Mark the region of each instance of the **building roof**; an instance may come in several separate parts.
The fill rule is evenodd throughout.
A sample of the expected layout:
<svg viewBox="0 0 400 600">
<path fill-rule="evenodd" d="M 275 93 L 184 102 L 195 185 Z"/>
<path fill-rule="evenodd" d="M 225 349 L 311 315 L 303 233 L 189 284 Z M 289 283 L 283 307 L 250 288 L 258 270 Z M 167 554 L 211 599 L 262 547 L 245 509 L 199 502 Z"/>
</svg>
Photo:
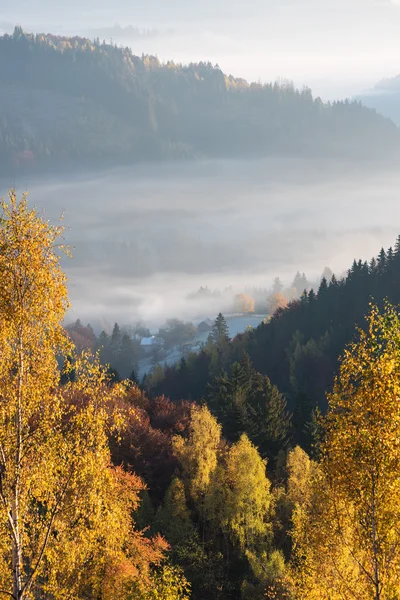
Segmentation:
<svg viewBox="0 0 400 600">
<path fill-rule="evenodd" d="M 198 324 L 197 328 L 199 332 L 204 332 L 211 331 L 212 328 L 210 324 L 206 321 L 202 321 L 202 322 Z"/>
</svg>

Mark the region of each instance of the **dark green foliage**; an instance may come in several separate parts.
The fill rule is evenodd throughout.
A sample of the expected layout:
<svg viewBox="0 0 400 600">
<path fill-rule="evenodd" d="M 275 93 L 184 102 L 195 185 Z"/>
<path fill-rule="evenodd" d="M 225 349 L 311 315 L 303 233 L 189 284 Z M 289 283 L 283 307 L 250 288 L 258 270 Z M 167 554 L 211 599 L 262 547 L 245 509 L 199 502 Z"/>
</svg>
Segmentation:
<svg viewBox="0 0 400 600">
<path fill-rule="evenodd" d="M 232 364 L 230 377 L 224 372 L 214 380 L 206 400 L 208 405 L 223 427 L 223 434 L 229 441 L 234 442 L 238 440 L 242 433 L 246 433 L 251 440 L 258 448 L 261 455 L 266 458 L 274 460 L 280 451 L 286 447 L 289 441 L 290 423 L 290 417 L 286 408 L 286 401 L 276 387 L 272 385 L 268 377 L 262 375 L 255 370 L 247 354 L 243 355 L 242 361 Z"/>
<path fill-rule="evenodd" d="M 249 424 L 243 424 L 247 410 L 248 392 L 253 400 L 267 391 L 258 377 L 267 376 L 272 384 L 284 395 L 293 414 L 292 440 L 313 454 L 316 435 L 314 413 L 317 408 L 323 411 L 327 408 L 325 395 L 332 384 L 339 357 L 345 346 L 353 337 L 355 326 L 364 326 L 364 316 L 367 312 L 371 298 L 380 306 L 385 298 L 395 305 L 400 304 L 400 236 L 394 250 L 381 250 L 377 259 L 373 259 L 368 263 L 355 260 L 345 277 L 341 279 L 332 276 L 330 283 L 323 277 L 317 294 L 312 290 L 303 293 L 300 299 L 292 301 L 286 309 L 281 309 L 266 323 L 253 330 L 237 336 L 220 350 L 211 340 L 200 355 L 191 357 L 185 380 L 185 389 L 181 388 L 178 369 L 170 366 L 158 382 L 157 393 L 165 392 L 177 399 L 186 397 L 197 401 L 204 397 L 207 383 L 212 386 L 208 401 L 213 402 L 213 409 L 224 424 L 225 435 L 232 439 L 240 431 L 247 431 L 250 436 Z M 244 368 L 233 364 L 240 360 L 244 352 L 248 353 L 258 375 L 248 376 L 248 383 L 241 388 L 240 379 Z M 299 274 L 295 279 L 299 281 L 303 277 Z M 235 397 L 235 389 L 240 391 Z"/>
<path fill-rule="evenodd" d="M 136 371 L 133 369 L 130 374 L 128 378 L 129 381 L 134 384 L 139 385 L 139 381 L 137 375 L 136 376 Z"/>
<path fill-rule="evenodd" d="M 0 37 L 0 103 L 2 117 L 0 121 L 0 164 L 4 172 L 57 166 L 115 164 L 167 158 L 249 156 L 270 154 L 347 156 L 354 157 L 392 155 L 399 143 L 397 130 L 392 123 L 359 103 L 346 101 L 324 104 L 307 89 L 299 90 L 288 84 L 249 84 L 243 80 L 224 75 L 219 68 L 206 62 L 184 66 L 170 62 L 163 64 L 154 56 L 136 57 L 129 49 L 76 37 L 63 37 L 43 34 L 33 35 L 16 28 L 14 34 Z"/>
<path fill-rule="evenodd" d="M 217 347 L 222 348 L 229 340 L 229 330 L 225 319 L 221 312 L 219 313 L 215 320 L 212 328 L 211 337 L 214 342 L 217 346 Z"/>
<path fill-rule="evenodd" d="M 165 326 L 159 330 L 158 337 L 164 340 L 166 350 L 177 346 L 182 354 L 183 354 L 186 345 L 191 343 L 196 335 L 197 331 L 196 327 L 190 322 L 184 322 L 175 318 L 167 319 Z"/>
<path fill-rule="evenodd" d="M 126 331 L 122 332 L 117 322 L 115 324 L 111 336 L 108 336 L 106 332 L 102 331 L 96 340 L 94 341 L 92 349 L 98 350 L 100 354 L 100 359 L 103 364 L 109 364 L 114 370 L 115 368 L 123 379 L 128 378 L 132 381 L 137 381 L 132 378 L 132 373 L 137 372 L 138 362 L 140 354 L 140 342 L 131 336 Z"/>
</svg>

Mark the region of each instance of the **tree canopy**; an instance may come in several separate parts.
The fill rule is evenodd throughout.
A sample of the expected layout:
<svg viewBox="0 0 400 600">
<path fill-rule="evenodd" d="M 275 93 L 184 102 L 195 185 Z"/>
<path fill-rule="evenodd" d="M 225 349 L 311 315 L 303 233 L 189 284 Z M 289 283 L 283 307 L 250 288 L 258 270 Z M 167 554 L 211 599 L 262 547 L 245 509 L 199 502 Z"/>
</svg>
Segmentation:
<svg viewBox="0 0 400 600">
<path fill-rule="evenodd" d="M 121 430 L 123 421 L 118 407 L 128 393 L 124 384 L 112 384 L 106 372 L 95 358 L 86 353 L 71 362 L 72 347 L 61 323 L 68 305 L 66 280 L 59 263 L 61 227 L 53 227 L 28 206 L 26 196 L 19 201 L 12 190 L 8 199 L 1 203 L 0 238 L 0 581 L 0 594 L 20 600 L 36 597 L 124 599 L 128 597 L 164 598 L 160 591 L 170 577 L 170 598 L 186 598 L 187 584 L 178 571 L 168 572 L 164 559 L 168 545 L 160 536 L 147 536 L 135 526 L 132 515 L 140 503 L 139 493 L 145 486 L 138 477 L 112 465 L 109 441 L 110 431 Z M 64 359 L 64 372 L 73 370 L 73 375 L 61 386 L 60 358 Z"/>
<path fill-rule="evenodd" d="M 324 104 L 319 98 L 313 98 L 310 89 L 296 90 L 292 84 L 271 83 L 267 84 L 251 83 L 224 74 L 219 67 L 203 62 L 186 65 L 160 62 L 155 56 L 135 56 L 130 49 L 80 37 L 64 37 L 48 34 L 28 34 L 18 26 L 13 34 L 0 37 L 0 105 L 3 111 L 0 126 L 0 154 L 2 170 L 7 173 L 19 170 L 77 166 L 99 166 L 169 158 L 283 155 L 319 155 L 353 158 L 392 155 L 398 151 L 399 140 L 397 130 L 393 123 L 357 102 L 345 101 Z"/>
</svg>

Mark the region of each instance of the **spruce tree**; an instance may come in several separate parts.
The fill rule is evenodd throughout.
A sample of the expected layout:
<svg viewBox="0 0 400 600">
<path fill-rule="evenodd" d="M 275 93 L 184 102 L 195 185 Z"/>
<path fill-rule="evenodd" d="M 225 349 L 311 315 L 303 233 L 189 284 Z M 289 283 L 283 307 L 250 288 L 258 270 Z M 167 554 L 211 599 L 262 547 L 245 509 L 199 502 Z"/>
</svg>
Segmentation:
<svg viewBox="0 0 400 600">
<path fill-rule="evenodd" d="M 213 341 L 218 345 L 216 346 L 221 346 L 225 344 L 225 343 L 229 341 L 229 331 L 227 323 L 222 313 L 219 313 L 214 323 L 212 330 L 212 335 Z"/>
<path fill-rule="evenodd" d="M 120 352 L 120 348 L 122 337 L 122 335 L 118 323 L 115 323 L 113 329 L 111 336 L 111 347 L 114 360 L 117 358 Z"/>
<path fill-rule="evenodd" d="M 281 293 L 284 287 L 279 277 L 275 277 L 273 284 L 272 291 L 273 294 L 277 294 Z"/>
</svg>

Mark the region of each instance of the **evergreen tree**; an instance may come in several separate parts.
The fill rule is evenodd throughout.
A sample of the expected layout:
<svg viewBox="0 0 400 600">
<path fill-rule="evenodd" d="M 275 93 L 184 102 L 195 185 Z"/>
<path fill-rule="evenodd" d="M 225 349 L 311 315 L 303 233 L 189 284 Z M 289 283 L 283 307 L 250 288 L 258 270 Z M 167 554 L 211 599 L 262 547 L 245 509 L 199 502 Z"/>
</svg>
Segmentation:
<svg viewBox="0 0 400 600">
<path fill-rule="evenodd" d="M 275 277 L 273 284 L 272 291 L 273 294 L 280 294 L 282 291 L 284 287 L 279 277 Z"/>
<path fill-rule="evenodd" d="M 118 323 L 115 323 L 113 329 L 111 336 L 110 343 L 114 361 L 115 360 L 118 359 L 118 356 L 120 352 L 121 348 L 120 348 L 122 337 L 121 331 L 119 326 Z"/>
<path fill-rule="evenodd" d="M 129 381 L 137 385 L 139 385 L 139 380 L 135 370 L 133 369 L 130 374 L 128 378 Z"/>
<path fill-rule="evenodd" d="M 224 435 L 228 440 L 236 442 L 245 431 L 252 441 L 258 446 L 263 457 L 275 459 L 281 449 L 285 448 L 289 438 L 290 418 L 286 406 L 286 401 L 275 386 L 273 386 L 268 378 L 256 372 L 248 355 L 244 354 L 240 363 L 235 363 L 232 367 L 230 377 L 223 371 L 208 390 L 207 403 L 222 425 Z"/>
<path fill-rule="evenodd" d="M 219 313 L 213 325 L 211 334 L 213 340 L 218 347 L 223 347 L 229 340 L 229 331 L 227 323 L 222 313 Z"/>
<path fill-rule="evenodd" d="M 119 372 L 123 378 L 127 377 L 131 372 L 137 369 L 137 357 L 133 343 L 130 337 L 127 333 L 123 333 L 120 345 L 120 350 L 116 360 L 114 359 L 113 365 Z"/>
<path fill-rule="evenodd" d="M 113 357 L 110 343 L 110 339 L 107 333 L 103 330 L 100 334 L 97 341 L 97 347 L 102 364 L 106 365 L 110 363 L 113 359 Z"/>
<path fill-rule="evenodd" d="M 318 297 L 320 297 L 325 294 L 328 288 L 327 280 L 324 276 L 321 280 L 320 285 L 318 291 Z"/>
<path fill-rule="evenodd" d="M 386 253 L 383 247 L 381 250 L 378 256 L 377 263 L 378 270 L 379 274 L 381 274 L 385 271 L 386 267 Z"/>
</svg>

